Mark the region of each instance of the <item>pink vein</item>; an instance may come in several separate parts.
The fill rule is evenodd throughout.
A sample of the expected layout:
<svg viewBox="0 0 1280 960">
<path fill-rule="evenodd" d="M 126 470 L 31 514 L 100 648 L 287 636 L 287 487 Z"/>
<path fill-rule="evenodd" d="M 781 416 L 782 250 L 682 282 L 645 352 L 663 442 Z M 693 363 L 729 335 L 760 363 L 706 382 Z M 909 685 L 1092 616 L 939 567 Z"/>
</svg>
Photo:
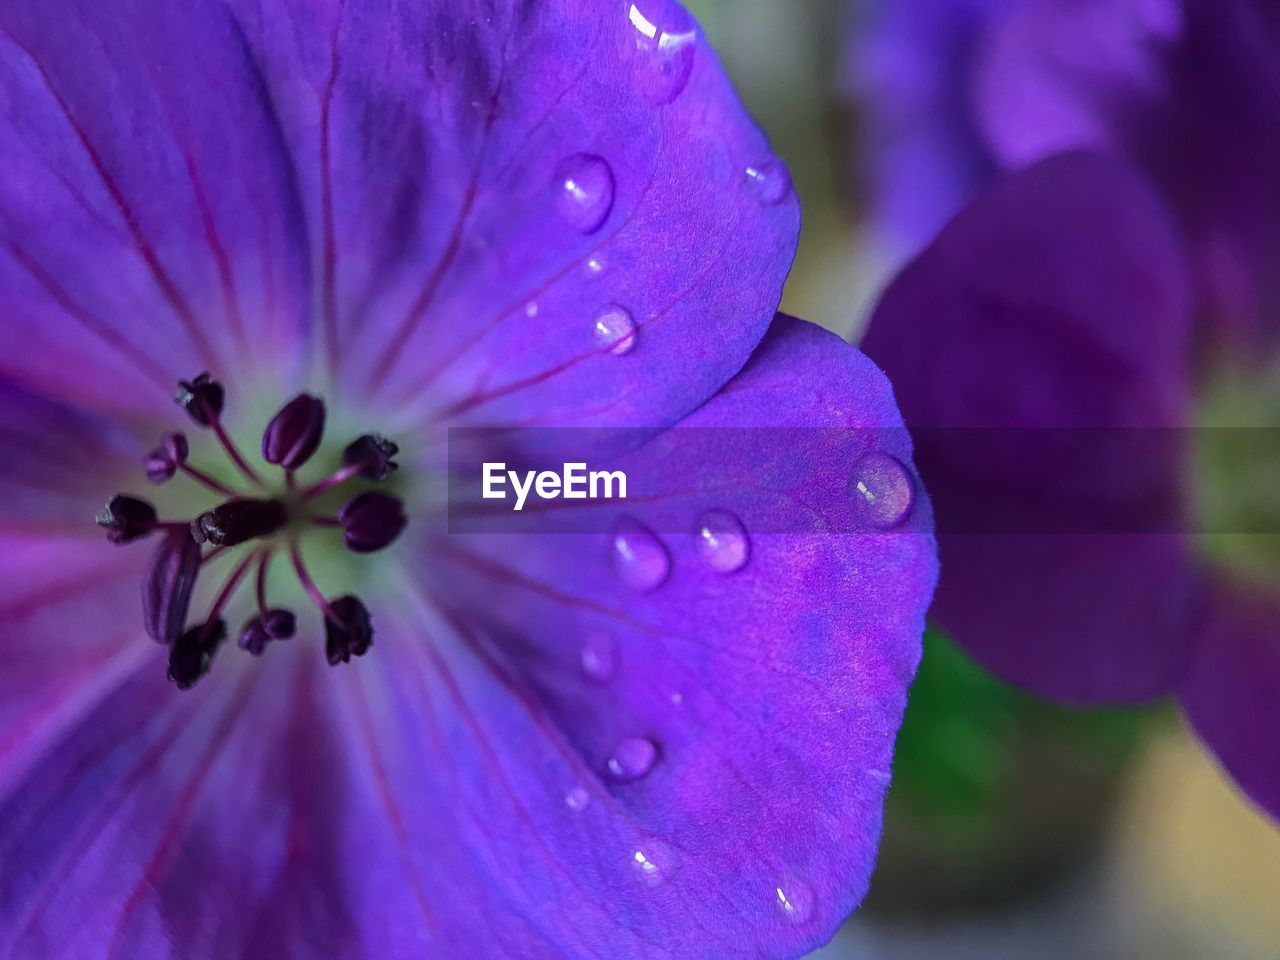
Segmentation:
<svg viewBox="0 0 1280 960">
<path fill-rule="evenodd" d="M 320 153 L 323 231 L 322 275 L 323 317 L 328 365 L 332 373 L 338 369 L 340 352 L 337 317 L 337 256 L 332 177 L 331 142 L 331 118 L 333 102 L 340 71 L 339 38 L 346 5 L 344 0 L 339 6 L 330 39 L 330 69 L 321 103 L 320 130 Z"/>
<path fill-rule="evenodd" d="M 107 169 L 103 160 L 82 126 L 72 113 L 68 104 L 53 83 L 44 66 L 31 50 L 15 40 L 15 44 L 25 52 L 40 75 L 45 86 L 81 144 L 97 174 L 123 217 L 137 251 L 147 265 L 163 295 L 178 316 L 197 351 L 206 362 L 217 357 L 189 305 L 159 259 L 155 250 L 143 232 L 138 218 L 119 185 Z"/>
<path fill-rule="evenodd" d="M 118 918 L 112 943 L 107 955 L 109 960 L 117 955 L 129 921 L 140 905 L 149 888 L 153 888 L 175 847 L 183 826 L 214 763 L 226 745 L 228 735 L 261 675 L 261 671 L 254 671 L 253 680 L 242 680 L 195 770 L 185 783 L 159 844 L 127 899 Z"/>
</svg>

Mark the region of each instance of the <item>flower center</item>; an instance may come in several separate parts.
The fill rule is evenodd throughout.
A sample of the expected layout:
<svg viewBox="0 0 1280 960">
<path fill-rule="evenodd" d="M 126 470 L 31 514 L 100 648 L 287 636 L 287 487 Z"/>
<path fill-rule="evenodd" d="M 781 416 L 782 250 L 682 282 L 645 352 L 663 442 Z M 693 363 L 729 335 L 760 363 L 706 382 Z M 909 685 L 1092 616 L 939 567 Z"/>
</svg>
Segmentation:
<svg viewBox="0 0 1280 960">
<path fill-rule="evenodd" d="M 278 555 L 286 555 L 298 583 L 325 623 L 326 657 L 332 666 L 367 652 L 374 636 L 369 612 L 360 598 L 348 593 L 329 600 L 318 587 L 303 556 L 303 538 L 310 530 L 330 536 L 340 529 L 346 550 L 363 555 L 389 547 L 408 522 L 401 499 L 371 486 L 396 469 L 397 445 L 374 432 L 357 437 L 343 448 L 340 467 L 324 479 L 302 486 L 296 472 L 320 450 L 327 413 L 322 399 L 303 393 L 287 402 L 266 425 L 261 441 L 261 460 L 279 471 L 273 478 L 256 470 L 223 427 L 224 387 L 205 372 L 193 380 L 180 382 L 175 400 L 195 425 L 213 436 L 232 473 L 194 464 L 186 434 L 171 432 L 143 460 L 146 476 L 153 485 L 165 484 L 178 476 L 218 499 L 191 517 L 165 520 L 147 499 L 129 494 L 116 494 L 96 517 L 111 542 L 123 545 L 155 534 L 160 537 L 142 583 L 144 625 L 150 637 L 170 647 L 168 676 L 180 689 L 188 689 L 207 673 L 228 632 L 224 614 L 242 584 L 251 578 L 255 584 L 254 614 L 241 627 L 237 645 L 254 656 L 262 656 L 270 643 L 294 637 L 298 620 L 292 610 L 268 602 L 269 567 Z M 237 558 L 217 589 L 204 617 L 188 621 L 196 580 L 212 576 L 212 562 L 226 554 Z M 336 516 L 319 508 L 337 493 L 346 497 Z"/>
<path fill-rule="evenodd" d="M 1199 531 L 1198 547 L 1207 561 L 1236 575 L 1273 584 L 1280 583 L 1280 483 L 1280 425 L 1276 424 L 1280 406 L 1280 365 L 1263 375 L 1248 377 L 1218 375 L 1211 378 L 1200 399 L 1194 441 L 1194 502 Z"/>
</svg>

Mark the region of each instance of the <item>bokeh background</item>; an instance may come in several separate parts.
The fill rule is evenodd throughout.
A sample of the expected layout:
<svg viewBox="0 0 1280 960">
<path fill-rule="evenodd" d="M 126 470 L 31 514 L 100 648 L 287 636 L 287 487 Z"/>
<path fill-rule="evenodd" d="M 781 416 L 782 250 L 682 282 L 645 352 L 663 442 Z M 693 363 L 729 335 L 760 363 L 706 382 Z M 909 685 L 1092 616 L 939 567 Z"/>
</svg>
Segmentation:
<svg viewBox="0 0 1280 960">
<path fill-rule="evenodd" d="M 880 861 L 868 901 L 827 948 L 814 955 L 826 960 L 873 958 L 1089 960 L 1277 960 L 1280 956 L 1280 827 L 1253 808 L 1218 771 L 1169 703 L 1128 710 L 1069 710 L 1039 701 L 990 677 L 938 632 L 931 632 L 900 740 Z M 867 188 L 858 175 L 859 115 L 847 81 L 850 26 L 866 11 L 854 0 L 685 0 L 702 22 L 742 95 L 790 167 L 804 210 L 804 232 L 782 307 L 857 341 L 878 294 L 901 256 L 877 243 L 868 220 Z"/>
</svg>

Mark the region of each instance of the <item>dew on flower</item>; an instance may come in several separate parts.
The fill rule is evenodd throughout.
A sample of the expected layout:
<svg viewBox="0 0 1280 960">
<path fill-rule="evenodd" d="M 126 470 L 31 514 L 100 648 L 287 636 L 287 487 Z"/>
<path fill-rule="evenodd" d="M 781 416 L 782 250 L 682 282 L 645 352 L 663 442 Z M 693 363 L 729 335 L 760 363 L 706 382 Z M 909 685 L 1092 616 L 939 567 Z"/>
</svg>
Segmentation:
<svg viewBox="0 0 1280 960">
<path fill-rule="evenodd" d="M 566 806 L 572 811 L 579 812 L 585 809 L 590 803 L 590 796 L 587 790 L 580 785 L 575 785 L 566 793 L 565 800 Z"/>
<path fill-rule="evenodd" d="M 666 547 L 656 535 L 637 521 L 631 520 L 620 523 L 612 538 L 612 553 L 614 568 L 618 576 L 626 585 L 639 592 L 654 590 L 666 580 L 670 572 L 671 560 Z"/>
<path fill-rule="evenodd" d="M 212 433 L 244 488 L 191 463 L 190 443 L 182 433 L 170 433 L 143 461 L 148 481 L 166 484 L 181 472 L 198 486 L 226 498 L 188 519 L 162 520 L 152 504 L 128 493 L 112 497 L 96 518 L 113 544 L 124 545 L 159 531 L 162 535 L 145 573 L 142 588 L 144 628 L 153 639 L 169 646 L 168 677 L 181 689 L 189 689 L 207 674 L 228 633 L 224 615 L 242 583 L 256 567 L 256 612 L 238 632 L 238 647 L 259 658 L 270 643 L 295 636 L 298 622 L 293 610 L 268 605 L 267 570 L 279 551 L 289 555 L 299 583 L 315 605 L 325 626 L 325 657 L 332 666 L 363 655 L 372 645 L 373 629 L 369 611 L 358 597 L 349 594 L 330 601 L 318 587 L 302 555 L 302 541 L 309 532 L 341 527 L 346 549 L 360 555 L 384 549 L 397 539 L 408 521 L 400 498 L 379 490 L 361 490 L 348 498 L 335 517 L 317 513 L 316 500 L 331 492 L 359 481 L 380 481 L 396 468 L 397 445 L 377 434 L 366 434 L 347 444 L 342 454 L 343 466 L 324 480 L 300 488 L 294 474 L 321 448 L 326 410 L 321 398 L 302 393 L 289 402 L 266 424 L 261 443 L 262 460 L 281 469 L 281 479 L 273 485 L 255 470 L 224 428 L 222 418 L 228 395 L 223 385 L 204 372 L 190 381 L 180 381 L 175 400 L 195 425 Z M 212 558 L 243 547 L 246 551 L 220 585 L 205 616 L 188 625 L 192 594 L 201 571 Z"/>
<path fill-rule="evenodd" d="M 596 341 L 605 349 L 616 356 L 630 352 L 636 344 L 638 332 L 637 326 L 630 312 L 622 307 L 614 305 L 607 308 L 596 316 L 593 331 Z"/>
<path fill-rule="evenodd" d="M 583 265 L 582 271 L 585 276 L 591 279 L 599 278 L 604 272 L 606 265 L 606 261 L 603 255 L 597 254 L 588 258 Z"/>
<path fill-rule="evenodd" d="M 879 451 L 875 451 L 862 456 L 854 465 L 850 473 L 849 491 L 855 515 L 869 526 L 881 529 L 888 529 L 903 523 L 911 512 L 915 497 L 915 486 L 909 471 L 895 456 Z"/>
<path fill-rule="evenodd" d="M 657 759 L 657 748 L 653 741 L 644 737 L 632 737 L 621 740 L 607 762 L 609 773 L 619 782 L 628 782 L 640 779 L 649 773 Z"/>
<path fill-rule="evenodd" d="M 637 84 L 644 95 L 653 102 L 662 104 L 671 102 L 683 92 L 688 83 L 692 69 L 696 47 L 697 31 L 691 16 L 674 0 L 644 0 L 630 5 L 627 16 L 633 30 L 634 58 Z"/>
<path fill-rule="evenodd" d="M 775 888 L 775 906 L 784 918 L 791 923 L 799 924 L 805 922 L 812 915 L 814 904 L 814 896 L 810 887 L 802 881 L 788 880 L 785 884 Z"/>
<path fill-rule="evenodd" d="M 792 187 L 790 172 L 782 161 L 774 156 L 746 168 L 745 173 L 749 187 L 754 191 L 761 201 L 767 205 L 775 205 L 780 203 L 790 195 Z"/>
<path fill-rule="evenodd" d="M 663 841 L 655 839 L 646 839 L 631 853 L 631 865 L 637 877 L 646 884 L 655 886 L 667 879 L 677 871 L 680 865 L 680 859 L 674 848 Z"/>
<path fill-rule="evenodd" d="M 720 573 L 732 573 L 742 569 L 747 563 L 750 553 L 750 539 L 742 523 L 736 515 L 729 511 L 720 509 L 706 511 L 696 523 L 695 546 L 699 555 L 710 568 Z"/>
<path fill-rule="evenodd" d="M 577 154 L 561 162 L 556 175 L 556 204 L 561 217 L 576 230 L 585 234 L 593 233 L 602 226 L 612 209 L 615 195 L 614 173 L 605 159 L 591 154 Z"/>
<path fill-rule="evenodd" d="M 612 679 L 616 666 L 616 646 L 612 638 L 605 634 L 596 634 L 589 635 L 582 648 L 580 658 L 583 671 L 587 677 L 596 682 L 603 683 Z"/>
</svg>

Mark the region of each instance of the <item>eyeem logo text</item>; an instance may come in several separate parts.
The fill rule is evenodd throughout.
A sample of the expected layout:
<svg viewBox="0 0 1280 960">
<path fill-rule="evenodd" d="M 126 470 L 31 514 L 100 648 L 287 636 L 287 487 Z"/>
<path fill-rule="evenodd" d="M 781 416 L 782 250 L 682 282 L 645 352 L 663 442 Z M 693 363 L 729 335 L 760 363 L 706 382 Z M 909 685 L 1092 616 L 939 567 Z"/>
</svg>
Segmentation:
<svg viewBox="0 0 1280 960">
<path fill-rule="evenodd" d="M 559 473 L 553 470 L 519 472 L 507 469 L 506 463 L 484 462 L 483 468 L 482 498 L 508 500 L 508 485 L 515 496 L 513 510 L 522 510 L 531 491 L 541 500 L 627 499 L 627 479 L 624 471 L 589 471 L 584 462 L 566 462 Z"/>
</svg>

